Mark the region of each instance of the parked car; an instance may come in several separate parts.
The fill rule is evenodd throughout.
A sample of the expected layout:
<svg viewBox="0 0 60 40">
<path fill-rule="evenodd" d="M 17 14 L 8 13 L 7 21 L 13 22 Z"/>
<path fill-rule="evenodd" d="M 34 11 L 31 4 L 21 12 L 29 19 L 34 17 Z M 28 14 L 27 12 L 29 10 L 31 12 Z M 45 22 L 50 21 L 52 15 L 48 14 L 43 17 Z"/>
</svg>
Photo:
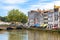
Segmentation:
<svg viewBox="0 0 60 40">
<path fill-rule="evenodd" d="M 34 27 L 40 27 L 40 24 L 34 24 Z"/>
<path fill-rule="evenodd" d="M 58 25 L 55 25 L 51 28 L 54 29 L 58 29 Z"/>
<path fill-rule="evenodd" d="M 42 28 L 46 28 L 48 24 L 41 24 L 40 27 Z"/>
</svg>

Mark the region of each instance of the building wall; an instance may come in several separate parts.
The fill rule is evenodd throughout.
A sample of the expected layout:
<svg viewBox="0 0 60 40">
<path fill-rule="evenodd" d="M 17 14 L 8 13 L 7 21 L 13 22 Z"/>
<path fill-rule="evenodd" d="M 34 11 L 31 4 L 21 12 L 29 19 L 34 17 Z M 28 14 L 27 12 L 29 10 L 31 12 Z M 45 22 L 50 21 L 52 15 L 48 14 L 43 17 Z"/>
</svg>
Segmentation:
<svg viewBox="0 0 60 40">
<path fill-rule="evenodd" d="M 57 10 L 59 10 L 58 13 L 58 26 L 60 29 L 60 8 Z"/>
<path fill-rule="evenodd" d="M 60 29 L 60 11 L 59 13 L 59 17 L 57 18 L 59 18 L 58 22 L 59 24 L 58 25 Z"/>
<path fill-rule="evenodd" d="M 43 14 L 40 14 L 40 18 L 39 16 L 40 20 L 40 24 L 43 24 L 44 23 L 44 19 Z"/>
<path fill-rule="evenodd" d="M 29 12 L 28 15 L 28 17 L 29 21 L 28 19 L 29 25 L 30 26 L 34 24 L 34 13 Z"/>
<path fill-rule="evenodd" d="M 54 21 L 53 16 L 54 13 L 50 12 L 48 12 L 48 27 L 50 27 L 50 28 L 54 25 Z"/>
<path fill-rule="evenodd" d="M 47 24 L 48 24 L 48 28 L 50 26 L 58 25 L 59 28 L 60 26 L 60 12 L 59 11 L 60 9 L 59 8 L 57 9 L 52 9 L 55 11 L 51 12 L 49 11 L 45 13 L 43 11 L 43 13 L 35 11 L 36 12 L 32 12 L 28 13 L 29 18 L 29 22 L 30 26 L 32 23 L 33 25 L 37 23 L 40 24 L 44 24 L 42 23 Z"/>
<path fill-rule="evenodd" d="M 33 26 L 35 24 L 40 24 L 44 23 L 43 15 L 41 13 L 37 12 L 29 12 L 28 15 L 29 22 L 29 26 Z"/>
<path fill-rule="evenodd" d="M 48 13 L 45 13 L 43 14 L 44 24 L 48 24 Z"/>
<path fill-rule="evenodd" d="M 30 12 L 28 13 L 29 25 L 32 26 L 35 24 L 40 23 L 40 20 L 39 22 L 40 18 L 39 19 L 40 15 L 38 12 Z"/>
</svg>

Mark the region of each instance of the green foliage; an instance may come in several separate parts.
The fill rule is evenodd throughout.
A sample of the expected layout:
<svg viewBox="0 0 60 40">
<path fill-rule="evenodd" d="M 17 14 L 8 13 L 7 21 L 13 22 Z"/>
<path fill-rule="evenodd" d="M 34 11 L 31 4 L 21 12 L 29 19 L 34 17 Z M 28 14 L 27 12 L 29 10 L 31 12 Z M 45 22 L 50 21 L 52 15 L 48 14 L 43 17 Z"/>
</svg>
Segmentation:
<svg viewBox="0 0 60 40">
<path fill-rule="evenodd" d="M 14 10 L 14 9 L 8 12 L 8 20 L 13 21 L 17 21 L 18 15 L 19 15 L 19 11 L 18 10 Z"/>
<path fill-rule="evenodd" d="M 23 24 L 27 22 L 28 20 L 27 21 L 28 17 L 26 15 L 22 14 L 21 23 L 23 23 Z"/>
<path fill-rule="evenodd" d="M 12 11 L 11 9 L 8 13 L 7 19 L 11 22 L 18 22 L 25 23 L 29 20 L 26 19 L 28 19 L 26 15 L 22 12 L 17 9 L 15 10 L 14 8 Z"/>
<path fill-rule="evenodd" d="M 5 17 L 1 17 L 0 15 L 0 20 L 5 22 L 9 21 L 8 20 L 6 16 Z"/>
</svg>

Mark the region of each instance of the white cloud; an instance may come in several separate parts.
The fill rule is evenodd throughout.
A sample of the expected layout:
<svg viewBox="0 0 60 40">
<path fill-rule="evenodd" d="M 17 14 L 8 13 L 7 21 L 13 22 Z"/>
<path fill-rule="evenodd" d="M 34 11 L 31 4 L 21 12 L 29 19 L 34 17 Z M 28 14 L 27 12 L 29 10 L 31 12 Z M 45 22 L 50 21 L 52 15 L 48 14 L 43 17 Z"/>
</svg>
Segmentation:
<svg viewBox="0 0 60 40">
<path fill-rule="evenodd" d="M 0 2 L 4 3 L 11 4 L 18 4 L 27 2 L 29 0 L 3 0 Z"/>
<path fill-rule="evenodd" d="M 18 9 L 23 12 L 27 15 L 27 11 L 29 10 L 25 9 L 24 9 L 18 6 L 2 6 L 0 9 L 6 10 L 3 12 L 7 13 L 9 13 L 7 12 L 11 10 L 14 9 Z M 6 12 L 5 12 L 5 11 L 6 11 Z"/>
<path fill-rule="evenodd" d="M 46 9 L 53 9 L 54 7 L 54 2 L 52 3 L 48 3 L 45 5 L 43 5 L 43 8 Z"/>
<path fill-rule="evenodd" d="M 43 9 L 41 10 L 45 9 L 45 10 L 49 9 L 53 9 L 54 7 L 54 1 L 47 3 L 49 2 L 45 3 L 40 3 L 40 1 L 47 1 L 48 0 L 39 0 L 39 2 L 35 3 L 37 4 L 31 5 L 30 6 L 30 7 L 23 11 L 27 13 L 28 11 L 32 10 Z"/>
<path fill-rule="evenodd" d="M 60 6 L 60 0 L 56 0 L 58 1 L 54 1 L 54 4 L 58 6 Z"/>
<path fill-rule="evenodd" d="M 57 1 L 51 2 L 47 3 L 49 2 L 45 3 L 40 3 L 43 1 L 49 1 L 47 0 L 38 0 L 40 1 L 34 4 L 35 5 L 31 5 L 29 6 L 31 7 L 27 8 L 24 9 L 19 6 L 15 5 L 4 6 L 0 6 L 0 9 L 7 10 L 7 12 L 10 10 L 14 9 L 18 9 L 25 13 L 27 16 L 27 12 L 31 10 L 35 10 L 39 8 L 40 9 L 53 9 L 54 3 L 56 4 L 60 4 L 60 0 L 59 2 Z M 11 4 L 19 4 L 24 3 L 30 0 L 5 0 L 1 2 L 4 2 L 2 3 Z"/>
<path fill-rule="evenodd" d="M 37 8 L 42 9 L 53 9 L 54 7 L 54 2 L 49 2 L 51 3 L 38 3 L 35 5 L 30 5 L 32 6 L 28 9 L 34 10 L 39 9 Z"/>
<path fill-rule="evenodd" d="M 17 9 L 19 7 L 13 6 L 6 6 L 2 7 L 2 9 L 9 10 L 13 9 Z"/>
</svg>

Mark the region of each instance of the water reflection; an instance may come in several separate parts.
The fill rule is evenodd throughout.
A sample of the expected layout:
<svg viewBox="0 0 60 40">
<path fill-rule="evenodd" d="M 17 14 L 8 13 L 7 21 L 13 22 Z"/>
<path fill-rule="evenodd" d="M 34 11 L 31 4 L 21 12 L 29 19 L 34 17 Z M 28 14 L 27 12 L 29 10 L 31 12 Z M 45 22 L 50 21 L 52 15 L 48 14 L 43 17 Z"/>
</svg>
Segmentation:
<svg viewBox="0 0 60 40">
<path fill-rule="evenodd" d="M 28 39 L 31 40 L 60 40 L 60 34 L 56 32 L 50 32 L 38 31 L 29 31 L 28 34 Z"/>
<path fill-rule="evenodd" d="M 28 30 L 30 31 L 26 30 L 13 30 L 11 31 L 0 31 L 0 40 L 60 40 L 60 34 L 56 32 L 50 32 L 38 31 Z"/>
<path fill-rule="evenodd" d="M 8 32 L 4 31 L 0 31 L 0 40 L 8 40 L 9 36 L 8 34 L 10 34 Z"/>
<path fill-rule="evenodd" d="M 10 34 L 9 39 L 10 40 L 28 40 L 28 37 L 26 29 L 25 31 L 23 30 L 12 30 L 14 31 L 9 31 L 9 36 Z"/>
</svg>

